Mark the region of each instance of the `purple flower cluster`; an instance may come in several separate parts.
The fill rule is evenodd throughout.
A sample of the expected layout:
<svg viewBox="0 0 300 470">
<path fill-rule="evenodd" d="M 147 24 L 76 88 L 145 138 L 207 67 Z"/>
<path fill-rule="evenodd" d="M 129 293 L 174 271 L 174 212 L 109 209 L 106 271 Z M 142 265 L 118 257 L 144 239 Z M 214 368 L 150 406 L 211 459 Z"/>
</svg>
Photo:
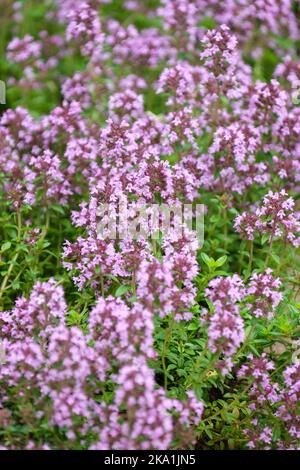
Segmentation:
<svg viewBox="0 0 300 470">
<path fill-rule="evenodd" d="M 280 35 L 286 34 L 296 39 L 299 38 L 299 31 L 297 25 L 297 20 L 293 11 L 291 0 L 255 0 L 250 2 L 237 0 L 225 0 L 221 3 L 216 0 L 197 0 L 197 5 L 199 9 L 205 9 L 206 15 L 212 16 L 218 23 L 225 23 L 233 29 L 241 42 L 251 42 L 254 38 L 257 31 L 257 24 L 259 25 L 260 39 L 262 44 L 252 51 L 254 58 L 262 54 L 262 45 L 268 45 L 276 47 L 276 43 L 270 37 L 270 32 Z"/>
<path fill-rule="evenodd" d="M 272 269 L 268 269 L 262 274 L 253 273 L 246 287 L 241 278 L 236 274 L 231 277 L 217 277 L 211 280 L 205 292 L 206 297 L 212 306 L 212 316 L 204 311 L 204 322 L 208 321 L 208 345 L 211 351 L 225 357 L 220 361 L 217 364 L 225 375 L 233 366 L 232 359 L 245 339 L 244 324 L 244 320 L 242 316 L 242 310 L 246 309 L 246 311 L 258 318 L 266 318 L 270 320 L 274 317 L 277 308 L 283 297 L 282 293 L 278 291 L 281 285 L 280 279 L 272 277 Z"/>
<path fill-rule="evenodd" d="M 111 297 L 99 299 L 97 304 L 91 311 L 88 325 L 89 333 L 86 337 L 79 327 L 67 327 L 65 323 L 66 307 L 61 286 L 56 286 L 54 279 L 44 283 L 36 283 L 29 299 L 18 299 L 12 312 L 1 312 L 2 364 L 0 376 L 1 388 L 1 406 L 4 411 L 11 397 L 6 387 L 13 387 L 15 404 L 24 400 L 33 406 L 30 417 L 32 424 L 47 417 L 50 426 L 56 426 L 64 432 L 70 443 L 75 442 L 88 443 L 92 434 L 95 442 L 89 446 L 93 449 L 164 449 L 169 447 L 174 439 L 189 432 L 190 425 L 199 424 L 204 406 L 196 400 L 192 392 L 188 394 L 186 402 L 168 398 L 163 390 L 157 387 L 154 378 L 154 372 L 147 363 L 147 359 L 154 357 L 152 313 L 136 302 L 130 309 L 123 301 Z M 113 404 L 97 403 L 95 396 L 103 389 L 106 377 L 110 377 L 117 384 Z M 26 416 L 21 416 L 21 420 L 26 420 Z M 126 407 L 126 415 L 122 410 Z"/>
<path fill-rule="evenodd" d="M 260 274 L 254 273 L 253 274 L 250 280 L 249 286 L 247 290 L 247 295 L 253 297 L 253 302 L 248 304 L 247 306 L 252 312 L 255 317 L 266 317 L 270 320 L 274 315 L 277 307 L 282 300 L 283 296 L 281 292 L 277 292 L 280 287 L 281 283 L 280 279 L 272 277 L 272 269 L 267 269 L 265 273 Z"/>
<path fill-rule="evenodd" d="M 74 40 L 81 48 L 82 54 L 88 56 L 93 60 L 93 57 L 101 52 L 104 37 L 102 34 L 99 17 L 96 10 L 89 5 L 89 3 L 81 2 L 71 10 L 67 18 L 68 24 L 66 32 L 66 37 L 67 41 Z"/>
<path fill-rule="evenodd" d="M 299 381 L 300 365 L 298 360 L 294 365 L 287 367 L 283 372 L 283 376 L 281 382 L 276 382 L 272 377 L 275 367 L 274 363 L 268 360 L 265 353 L 260 358 L 256 358 L 251 355 L 249 357 L 250 363 L 242 366 L 238 374 L 241 379 L 246 380 L 250 380 L 251 387 L 249 393 L 251 401 L 250 407 L 253 412 L 254 417 L 251 423 L 251 427 L 244 432 L 248 439 L 248 447 L 258 449 L 271 449 L 274 439 L 274 425 L 278 428 L 278 423 L 282 428 L 278 448 L 282 450 L 291 449 L 295 450 L 299 448 L 300 427 L 299 412 Z M 269 411 L 273 409 L 273 414 Z"/>
<path fill-rule="evenodd" d="M 0 298 L 5 310 L 0 312 L 0 425 L 10 430 L 11 423 L 46 432 L 28 439 L 7 440 L 7 448 L 169 449 L 194 446 L 205 406 L 190 389 L 194 378 L 191 362 L 204 337 L 208 340 L 202 356 L 211 357 L 221 391 L 228 375 L 237 373 L 241 383 L 247 382 L 250 417 L 245 435 L 251 448 L 299 448 L 300 432 L 299 408 L 300 368 L 298 360 L 279 374 L 261 345 L 267 338 L 260 339 L 251 350 L 262 348 L 245 363 L 252 332 L 245 327 L 275 323 L 277 309 L 283 299 L 281 280 L 267 267 L 275 244 L 293 250 L 300 246 L 300 217 L 297 209 L 300 175 L 300 111 L 295 105 L 294 83 L 300 80 L 300 62 L 293 47 L 281 61 L 283 47 L 278 37 L 300 41 L 299 27 L 292 0 L 163 0 L 156 2 L 125 1 L 123 7 L 134 13 L 126 21 L 117 20 L 102 7 L 111 0 L 52 0 L 44 21 L 52 28 L 23 35 L 21 25 L 24 12 L 17 1 L 13 6 L 14 37 L 9 33 L 5 65 L 12 75 L 7 84 L 22 91 L 22 96 L 13 109 L 5 109 L 0 118 L 0 168 L 1 204 L 15 224 L 7 223 L 4 216 L 3 231 L 14 239 L 0 247 L 1 273 Z M 218 261 L 208 258 L 207 271 L 199 272 L 197 236 L 174 214 L 169 232 L 151 239 L 156 223 L 140 223 L 138 237 L 128 231 L 118 205 L 125 204 L 128 218 L 131 222 L 142 209 L 149 219 L 151 204 L 178 207 L 203 201 L 217 212 L 209 215 L 209 234 L 224 228 L 224 233 L 205 243 L 214 253 L 229 254 L 239 237 L 231 230 L 229 217 L 235 217 L 234 230 L 252 247 L 246 281 L 230 270 L 228 275 L 218 269 Z M 33 252 L 43 268 L 39 279 L 49 279 L 47 248 L 52 243 L 58 244 L 57 255 L 66 271 L 60 278 L 34 283 L 32 270 L 26 278 L 21 269 L 14 283 L 10 278 L 20 257 L 30 266 Z M 115 214 L 120 222 L 115 238 L 98 232 L 99 208 L 109 203 L 111 213 L 103 216 L 106 223 Z M 252 273 L 253 245 L 259 238 L 270 243 L 267 263 L 260 259 Z M 63 217 L 64 231 L 60 241 L 50 221 L 56 214 L 71 214 L 71 223 Z M 3 300 L 21 277 L 20 285 L 28 281 L 27 295 Z M 74 311 L 67 306 L 62 285 L 66 278 L 71 291 L 65 289 L 66 299 L 79 298 Z M 172 327 L 180 337 L 180 353 L 173 353 Z M 172 375 L 181 374 L 179 386 L 171 391 L 167 382 Z M 205 301 L 208 305 L 200 327 L 197 315 Z M 5 267 L 9 249 L 17 249 L 14 260 Z M 205 28 L 207 15 L 214 19 L 213 28 Z M 264 70 L 270 56 L 274 73 Z M 279 438 L 274 435 L 274 421 L 281 430 Z M 163 373 L 166 387 L 159 386 Z M 192 352 L 188 360 L 184 348 Z M 239 273 L 243 272 L 243 253 Z M 179 236 L 176 228 L 184 229 Z"/>
<path fill-rule="evenodd" d="M 213 353 L 224 354 L 225 360 L 220 362 L 220 367 L 223 374 L 225 374 L 233 367 L 232 357 L 236 352 L 244 339 L 244 322 L 240 314 L 238 304 L 245 295 L 245 288 L 242 280 L 237 274 L 232 277 L 216 278 L 211 281 L 206 291 L 206 296 L 212 304 L 214 308 L 213 315 L 209 318 L 208 335 L 208 345 Z"/>
<path fill-rule="evenodd" d="M 235 219 L 235 229 L 244 238 L 250 240 L 254 240 L 256 234 L 269 234 L 270 243 L 277 239 L 281 239 L 286 243 L 290 243 L 297 248 L 300 243 L 300 222 L 298 213 L 294 211 L 294 201 L 292 197 L 288 197 L 286 190 L 282 190 L 276 193 L 271 191 L 264 197 L 261 206 L 256 209 L 253 213 L 249 212 L 244 212 Z"/>
</svg>

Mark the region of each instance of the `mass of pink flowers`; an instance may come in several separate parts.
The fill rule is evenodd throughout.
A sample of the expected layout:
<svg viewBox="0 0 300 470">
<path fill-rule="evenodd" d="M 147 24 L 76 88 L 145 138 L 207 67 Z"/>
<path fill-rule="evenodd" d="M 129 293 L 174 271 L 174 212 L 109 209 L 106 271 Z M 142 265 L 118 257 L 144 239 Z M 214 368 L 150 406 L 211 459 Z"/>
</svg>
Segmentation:
<svg viewBox="0 0 300 470">
<path fill-rule="evenodd" d="M 6 0 L 8 15 L 2 41 L 0 70 L 6 83 L 6 105 L 0 105 L 0 236 L 0 444 L 2 449 L 36 449 L 151 450 L 209 448 L 300 449 L 300 363 L 296 352 L 299 333 L 300 159 L 300 110 L 295 93 L 300 86 L 300 4 L 291 0 L 126 0 L 66 0 L 36 1 L 38 23 L 26 2 Z M 118 215 L 118 201 L 127 201 L 129 220 L 145 206 L 164 205 L 181 208 L 184 204 L 204 204 L 204 241 L 192 228 L 180 236 L 175 229 L 152 240 L 145 227 L 139 227 L 140 236 L 104 237 L 98 232 L 99 207 L 105 203 Z M 279 355 L 271 348 L 279 342 L 285 348 Z M 119 213 L 119 233 L 126 224 Z M 174 216 L 174 225 L 185 225 Z"/>
</svg>

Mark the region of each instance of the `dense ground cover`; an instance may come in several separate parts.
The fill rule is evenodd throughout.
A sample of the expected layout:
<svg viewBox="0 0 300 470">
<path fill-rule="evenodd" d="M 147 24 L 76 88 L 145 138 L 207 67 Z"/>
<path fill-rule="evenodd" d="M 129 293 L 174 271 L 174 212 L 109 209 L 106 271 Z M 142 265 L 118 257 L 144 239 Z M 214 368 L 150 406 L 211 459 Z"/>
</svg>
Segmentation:
<svg viewBox="0 0 300 470">
<path fill-rule="evenodd" d="M 111 0 L 2 0 L 0 16 L 0 78 L 6 85 L 6 104 L 0 104 L 0 236 L 0 443 L 5 449 L 299 449 L 300 443 L 300 322 L 300 279 L 299 268 L 300 222 L 299 199 L 300 165 L 300 57 L 299 3 L 288 0 Z M 131 219 L 144 205 L 163 204 L 180 207 L 184 204 L 205 205 L 204 242 L 191 227 L 179 236 L 177 230 L 157 231 L 155 240 L 146 229 L 137 237 L 102 237 L 97 227 L 101 203 L 115 207 L 120 200 L 128 202 Z"/>
</svg>

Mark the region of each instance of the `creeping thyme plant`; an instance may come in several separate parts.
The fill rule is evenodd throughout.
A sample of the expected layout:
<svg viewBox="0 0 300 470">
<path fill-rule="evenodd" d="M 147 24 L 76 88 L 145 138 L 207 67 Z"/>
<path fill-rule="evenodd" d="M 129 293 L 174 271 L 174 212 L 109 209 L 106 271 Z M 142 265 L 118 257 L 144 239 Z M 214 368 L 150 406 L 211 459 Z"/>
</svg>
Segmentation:
<svg viewBox="0 0 300 470">
<path fill-rule="evenodd" d="M 297 0 L 2 0 L 0 15 L 0 76 L 3 93 L 0 114 L 0 449 L 71 449 L 300 449 L 300 192 L 300 9 Z M 191 230 L 179 236 L 174 229 L 153 239 L 142 229 L 139 237 L 104 237 L 98 232 L 97 213 L 100 204 L 113 204 L 123 197 L 134 206 L 200 204 L 204 206 L 204 241 Z"/>
</svg>

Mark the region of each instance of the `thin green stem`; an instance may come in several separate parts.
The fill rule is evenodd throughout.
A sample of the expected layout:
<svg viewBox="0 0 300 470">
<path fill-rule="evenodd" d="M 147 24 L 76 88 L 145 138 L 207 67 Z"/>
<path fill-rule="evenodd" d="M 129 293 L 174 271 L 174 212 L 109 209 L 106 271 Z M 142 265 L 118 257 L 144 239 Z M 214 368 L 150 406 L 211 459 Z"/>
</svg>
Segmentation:
<svg viewBox="0 0 300 470">
<path fill-rule="evenodd" d="M 265 263 L 265 270 L 268 266 L 269 262 L 272 252 L 273 244 L 275 233 L 276 222 L 277 222 L 276 218 L 275 217 L 273 224 L 273 228 L 270 240 L 270 243 L 268 252 Z"/>
<path fill-rule="evenodd" d="M 101 291 L 101 295 L 104 299 L 105 294 L 104 296 L 105 293 L 104 288 L 104 279 L 101 266 L 100 267 L 100 285 Z"/>
<path fill-rule="evenodd" d="M 168 351 L 171 335 L 175 320 L 175 313 L 173 313 L 168 327 L 166 331 L 162 349 L 162 353 L 161 357 L 162 361 L 162 365 L 164 373 L 164 386 L 165 390 L 167 390 L 168 384 L 168 375 L 166 361 L 166 356 Z"/>
<path fill-rule="evenodd" d="M 20 209 L 19 211 L 18 209 L 17 214 L 17 239 L 18 241 L 22 238 L 21 237 L 22 221 Z"/>
<path fill-rule="evenodd" d="M 19 252 L 16 252 L 10 264 L 7 272 L 1 284 L 0 291 L 0 299 L 2 298 L 4 291 L 5 291 L 13 269 L 19 256 Z M 20 241 L 21 237 L 22 223 L 21 212 L 22 211 L 18 210 L 16 215 L 17 221 L 17 241 Z"/>
<path fill-rule="evenodd" d="M 136 274 L 134 269 L 132 276 L 132 291 L 134 296 L 136 296 Z"/>
<path fill-rule="evenodd" d="M 207 343 L 204 348 L 201 352 L 198 358 L 195 363 L 191 373 L 190 375 L 191 375 L 197 371 L 200 366 L 202 361 L 206 354 L 208 350 L 208 348 Z"/>
<path fill-rule="evenodd" d="M 241 250 L 238 262 L 238 272 L 241 276 L 243 266 L 244 256 L 245 254 L 244 249 L 241 249 Z"/>
<path fill-rule="evenodd" d="M 244 351 L 250 340 L 252 336 L 255 329 L 255 324 L 252 324 L 252 325 L 247 336 L 246 337 L 242 345 L 240 350 L 239 350 L 238 354 L 240 354 Z"/>
<path fill-rule="evenodd" d="M 273 233 L 271 239 L 268 253 L 266 258 L 265 265 L 265 270 L 268 267 L 270 258 L 272 253 L 273 241 Z"/>
<path fill-rule="evenodd" d="M 252 270 L 253 261 L 254 243 L 252 239 L 250 242 L 250 247 L 249 260 L 247 273 L 246 278 L 249 278 L 251 274 Z"/>
<path fill-rule="evenodd" d="M 2 282 L 0 290 L 0 299 L 1 299 L 3 294 L 6 289 L 6 287 L 13 269 L 18 258 L 19 254 L 19 252 L 17 252 L 14 256 L 11 262 L 8 270 Z"/>
<path fill-rule="evenodd" d="M 45 238 L 48 232 L 50 224 L 50 214 L 48 209 L 46 213 L 45 225 L 42 232 L 41 237 L 43 239 Z"/>
<path fill-rule="evenodd" d="M 228 235 L 228 231 L 227 214 L 227 209 L 225 208 L 223 209 L 222 210 L 222 214 L 224 222 L 224 250 L 227 251 Z"/>
</svg>

